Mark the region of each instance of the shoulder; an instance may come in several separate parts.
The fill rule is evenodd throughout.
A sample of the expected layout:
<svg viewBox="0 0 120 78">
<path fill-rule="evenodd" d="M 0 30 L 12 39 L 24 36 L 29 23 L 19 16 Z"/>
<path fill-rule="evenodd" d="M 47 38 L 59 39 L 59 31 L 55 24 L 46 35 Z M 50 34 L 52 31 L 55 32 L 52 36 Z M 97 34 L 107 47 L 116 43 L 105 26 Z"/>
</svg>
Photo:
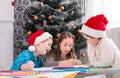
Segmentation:
<svg viewBox="0 0 120 78">
<path fill-rule="evenodd" d="M 115 43 L 112 39 L 108 38 L 103 38 L 101 42 L 101 46 L 103 46 L 105 49 L 105 47 L 110 49 L 108 50 L 114 49 L 118 49 L 117 45 Z"/>
<path fill-rule="evenodd" d="M 46 57 L 47 55 L 48 57 L 51 56 L 55 57 L 57 55 L 53 52 L 55 51 L 49 51 L 51 52 L 47 53 Z"/>
<path fill-rule="evenodd" d="M 102 38 L 101 41 L 102 44 L 107 45 L 115 44 L 112 39 L 108 38 Z"/>
<path fill-rule="evenodd" d="M 34 57 L 33 53 L 32 53 L 27 50 L 23 50 L 15 59 L 14 63 L 17 64 L 23 64 L 30 60 L 34 58 Z"/>
<path fill-rule="evenodd" d="M 28 50 L 24 50 L 17 56 L 20 57 L 24 57 L 22 56 L 26 57 L 30 57 L 33 56 L 33 52 L 31 52 Z"/>
</svg>

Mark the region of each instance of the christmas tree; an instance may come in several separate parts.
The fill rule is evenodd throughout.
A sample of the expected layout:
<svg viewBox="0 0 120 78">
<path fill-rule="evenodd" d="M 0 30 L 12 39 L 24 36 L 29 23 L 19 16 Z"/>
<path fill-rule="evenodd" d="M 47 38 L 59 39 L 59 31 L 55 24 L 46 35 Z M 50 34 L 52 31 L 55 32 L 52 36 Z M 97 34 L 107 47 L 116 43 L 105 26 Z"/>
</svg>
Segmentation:
<svg viewBox="0 0 120 78">
<path fill-rule="evenodd" d="M 53 49 L 57 46 L 55 46 L 58 36 L 59 38 L 60 32 L 65 31 L 70 31 L 75 37 L 75 50 L 78 50 L 86 47 L 86 42 L 82 35 L 81 34 L 81 30 L 80 30 L 82 26 L 82 21 L 84 14 L 82 11 L 81 7 L 78 5 L 77 1 L 74 0 L 74 3 L 73 1 L 65 0 L 37 0 L 39 1 L 35 1 L 30 4 L 32 5 L 26 6 L 25 7 L 26 11 L 25 12 L 26 17 L 24 18 L 26 19 L 25 26 L 25 31 L 29 37 L 32 33 L 33 33 L 37 31 L 39 29 L 41 29 L 50 33 L 53 35 L 53 41 L 54 41 L 53 45 Z"/>
</svg>

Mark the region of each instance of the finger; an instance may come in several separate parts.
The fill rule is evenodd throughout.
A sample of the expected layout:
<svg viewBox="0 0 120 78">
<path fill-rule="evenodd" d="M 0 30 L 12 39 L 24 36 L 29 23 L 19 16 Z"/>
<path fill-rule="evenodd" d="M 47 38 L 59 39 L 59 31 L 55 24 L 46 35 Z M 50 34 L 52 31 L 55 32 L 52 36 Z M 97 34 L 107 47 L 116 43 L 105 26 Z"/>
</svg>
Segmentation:
<svg viewBox="0 0 120 78">
<path fill-rule="evenodd" d="M 30 61 L 27 61 L 27 65 L 34 65 L 34 62 Z"/>
<path fill-rule="evenodd" d="M 35 63 L 32 61 L 27 61 L 27 63 Z"/>
<path fill-rule="evenodd" d="M 28 66 L 26 66 L 22 69 L 27 70 L 32 70 L 34 67 L 30 65 Z"/>
<path fill-rule="evenodd" d="M 80 65 L 81 63 L 81 61 L 77 60 L 76 59 L 75 65 Z"/>
</svg>

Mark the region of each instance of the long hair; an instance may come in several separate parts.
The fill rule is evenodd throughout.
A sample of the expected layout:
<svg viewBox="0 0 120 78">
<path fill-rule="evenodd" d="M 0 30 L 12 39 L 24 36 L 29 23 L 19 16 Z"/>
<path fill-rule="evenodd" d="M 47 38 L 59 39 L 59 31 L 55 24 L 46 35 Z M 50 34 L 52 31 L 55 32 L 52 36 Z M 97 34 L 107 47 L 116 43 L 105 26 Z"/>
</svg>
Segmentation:
<svg viewBox="0 0 120 78">
<path fill-rule="evenodd" d="M 72 38 L 74 40 L 75 38 L 74 35 L 67 31 L 63 31 L 63 32 L 61 32 L 60 37 L 58 38 L 58 41 L 57 41 L 57 48 L 53 51 L 55 53 L 56 56 L 55 58 L 56 58 L 56 61 L 60 61 L 60 57 L 61 57 L 60 45 L 59 45 L 63 40 L 67 38 Z M 73 46 L 70 51 L 67 55 L 69 58 L 71 58 L 71 53 L 72 53 L 74 58 L 76 58 L 75 53 L 74 53 L 74 43 L 73 43 Z M 70 53 L 70 52 L 72 52 Z"/>
</svg>

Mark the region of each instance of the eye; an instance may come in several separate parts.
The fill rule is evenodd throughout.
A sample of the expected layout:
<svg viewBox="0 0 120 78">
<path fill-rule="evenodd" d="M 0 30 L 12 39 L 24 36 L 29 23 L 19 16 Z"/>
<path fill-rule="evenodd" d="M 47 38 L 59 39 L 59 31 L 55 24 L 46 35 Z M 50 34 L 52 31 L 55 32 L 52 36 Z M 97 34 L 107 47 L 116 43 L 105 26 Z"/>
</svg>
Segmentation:
<svg viewBox="0 0 120 78">
<path fill-rule="evenodd" d="M 48 45 L 49 46 L 51 46 L 50 42 Z"/>
<path fill-rule="evenodd" d="M 66 44 L 63 46 L 68 46 Z"/>
<path fill-rule="evenodd" d="M 69 47 L 72 47 L 72 44 L 70 44 Z"/>
</svg>

